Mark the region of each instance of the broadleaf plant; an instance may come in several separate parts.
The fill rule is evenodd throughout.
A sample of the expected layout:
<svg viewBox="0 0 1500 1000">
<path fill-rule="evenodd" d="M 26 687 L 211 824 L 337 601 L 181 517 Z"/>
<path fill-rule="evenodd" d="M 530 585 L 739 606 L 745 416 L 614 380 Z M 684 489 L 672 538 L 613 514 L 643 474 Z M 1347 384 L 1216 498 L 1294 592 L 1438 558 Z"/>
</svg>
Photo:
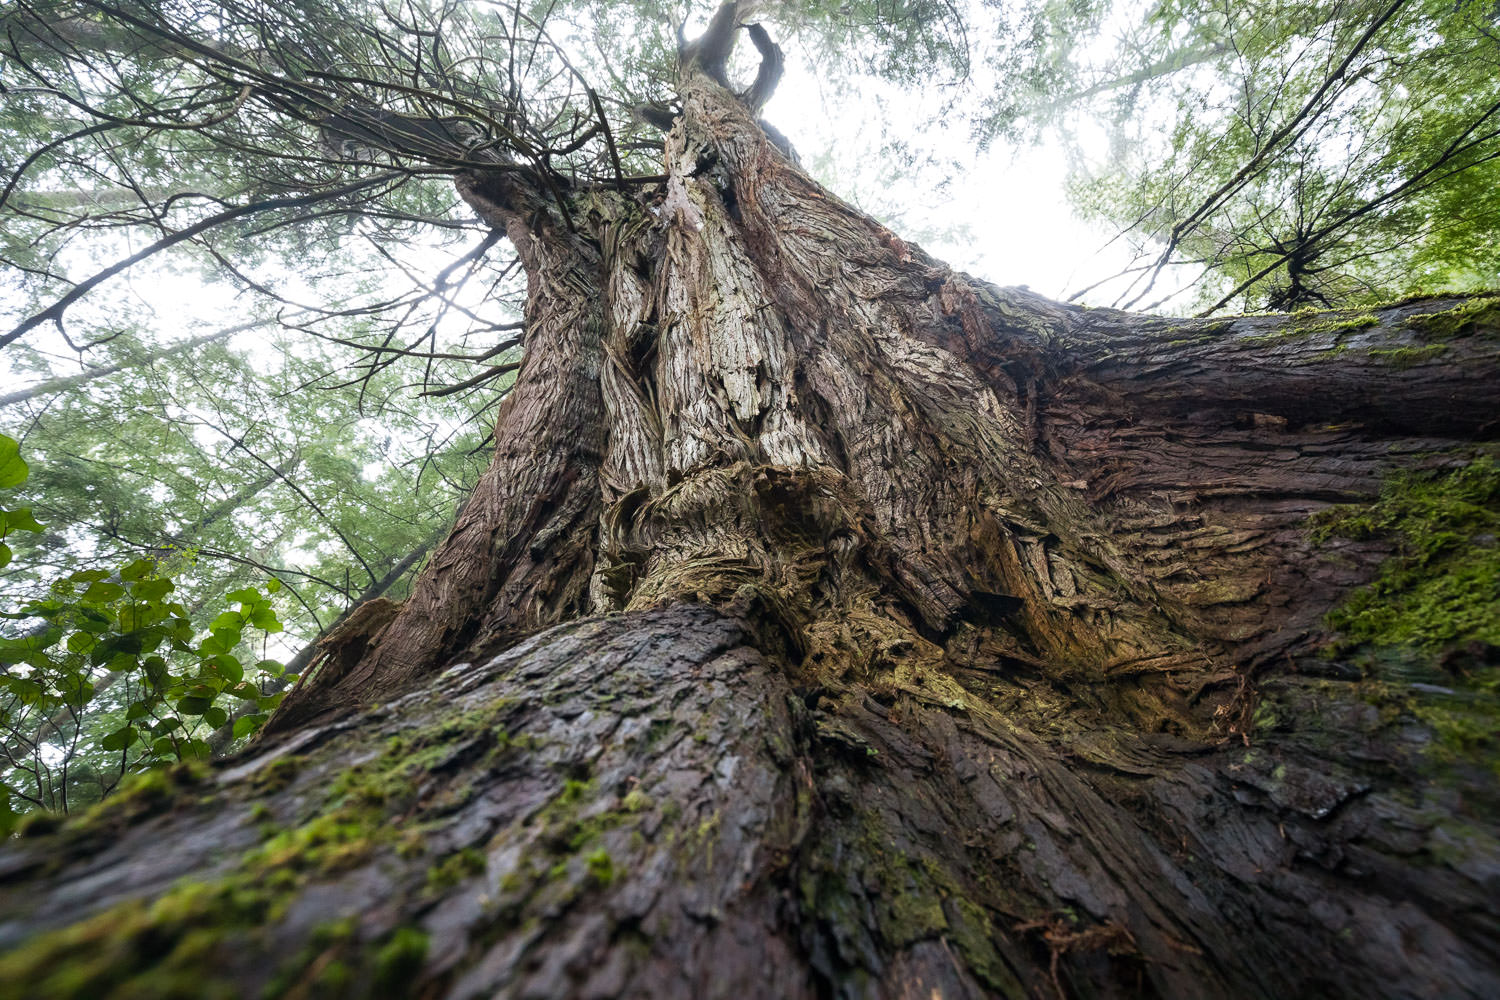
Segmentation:
<svg viewBox="0 0 1500 1000">
<path fill-rule="evenodd" d="M 7 834 L 23 813 L 39 809 L 68 811 L 102 798 L 126 774 L 209 756 L 208 734 L 228 723 L 231 711 L 247 702 L 253 710 L 234 721 L 235 738 L 247 737 L 262 725 L 283 694 L 266 692 L 260 684 L 284 678 L 282 665 L 272 658 L 257 659 L 247 670 L 243 650 L 283 628 L 271 598 L 281 587 L 273 577 L 264 587 L 241 587 L 222 596 L 228 608 L 214 617 L 203 635 L 194 628 L 187 609 L 173 596 L 178 587 L 163 560 L 142 557 L 111 571 L 96 568 L 72 572 L 53 583 L 48 594 L 0 614 L 18 627 L 0 633 L 0 835 Z M 0 481 L 12 489 L 25 481 L 29 471 L 14 440 L 0 435 Z M 28 510 L 0 508 L 0 540 L 14 530 L 43 531 Z"/>
</svg>

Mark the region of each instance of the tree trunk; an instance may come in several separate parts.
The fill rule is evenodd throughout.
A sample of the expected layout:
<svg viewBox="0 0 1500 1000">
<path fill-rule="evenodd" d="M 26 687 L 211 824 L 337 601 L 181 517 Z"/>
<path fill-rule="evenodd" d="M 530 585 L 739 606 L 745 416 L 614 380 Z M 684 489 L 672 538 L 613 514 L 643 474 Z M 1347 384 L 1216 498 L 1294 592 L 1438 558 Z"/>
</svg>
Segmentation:
<svg viewBox="0 0 1500 1000">
<path fill-rule="evenodd" d="M 574 190 L 566 218 L 549 190 L 516 168 L 464 175 L 460 193 L 516 245 L 529 274 L 525 364 L 500 414 L 495 461 L 393 623 L 356 638 L 287 700 L 257 747 L 213 769 L 154 776 L 45 838 L 41 826 L 0 856 L 0 983 L 39 996 L 353 995 L 446 997 L 1495 996 L 1500 986 L 1494 774 L 1464 761 L 1435 768 L 1417 687 L 1373 690 L 1322 620 L 1393 551 L 1381 538 L 1314 544 L 1308 517 L 1338 501 L 1370 501 L 1394 467 L 1460 467 L 1496 433 L 1499 314 L 1490 300 L 1412 302 L 1361 314 L 1180 321 L 1069 307 L 954 273 L 821 189 L 784 156 L 723 84 L 719 22 L 684 60 L 681 116 L 666 142 L 667 181 L 648 197 Z"/>
</svg>

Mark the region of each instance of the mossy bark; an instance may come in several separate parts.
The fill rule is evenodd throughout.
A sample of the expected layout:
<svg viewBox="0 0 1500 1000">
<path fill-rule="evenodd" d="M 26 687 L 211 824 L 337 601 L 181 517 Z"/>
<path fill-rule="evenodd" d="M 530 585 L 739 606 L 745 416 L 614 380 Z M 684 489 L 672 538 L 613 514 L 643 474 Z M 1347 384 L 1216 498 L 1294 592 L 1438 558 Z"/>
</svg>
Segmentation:
<svg viewBox="0 0 1500 1000">
<path fill-rule="evenodd" d="M 90 817 L 0 851 L 0 984 L 37 983 L 38 995 L 167 995 L 187 982 L 228 992 L 438 996 L 1491 996 L 1500 991 L 1497 801 L 1485 762 L 1435 760 L 1425 690 L 1368 674 L 1323 621 L 1400 543 L 1383 536 L 1315 539 L 1309 517 L 1337 503 L 1370 502 L 1393 470 L 1460 467 L 1491 446 L 1500 409 L 1496 312 L 1465 301 L 1417 301 L 1366 312 L 1183 322 L 1065 306 L 953 272 L 823 190 L 783 155 L 703 59 L 689 49 L 661 187 L 640 198 L 576 190 L 568 207 L 514 168 L 460 178 L 464 198 L 515 243 L 529 274 L 526 363 L 501 413 L 495 462 L 397 618 L 290 696 L 263 743 L 217 771 L 144 786 Z M 1457 678 L 1446 694 L 1482 706 L 1494 694 Z M 1483 733 L 1464 752 L 1494 753 Z"/>
</svg>

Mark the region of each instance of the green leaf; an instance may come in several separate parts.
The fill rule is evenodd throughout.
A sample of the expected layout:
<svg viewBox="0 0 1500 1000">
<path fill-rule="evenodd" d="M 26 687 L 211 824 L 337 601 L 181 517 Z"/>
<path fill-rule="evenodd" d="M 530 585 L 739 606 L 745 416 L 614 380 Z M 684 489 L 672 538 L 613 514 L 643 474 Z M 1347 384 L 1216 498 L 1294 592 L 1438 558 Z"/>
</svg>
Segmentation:
<svg viewBox="0 0 1500 1000">
<path fill-rule="evenodd" d="M 217 706 L 213 706 L 203 713 L 203 717 L 206 723 L 214 729 L 217 729 L 225 724 L 228 719 L 228 713 L 222 708 Z"/>
<path fill-rule="evenodd" d="M 66 648 L 73 653 L 86 654 L 98 643 L 98 639 L 87 631 L 79 631 L 69 636 L 66 642 Z"/>
<path fill-rule="evenodd" d="M 89 658 L 92 665 L 101 665 L 122 654 L 126 654 L 133 658 L 142 651 L 142 637 L 133 633 L 125 634 L 115 634 L 105 633 L 98 644 L 91 650 Z"/>
<path fill-rule="evenodd" d="M 150 714 L 150 704 L 144 700 L 139 700 L 131 704 L 127 710 L 126 716 L 127 720 L 134 720 L 145 717 Z"/>
<path fill-rule="evenodd" d="M 112 631 L 113 624 L 108 617 L 92 609 L 80 609 L 78 620 L 78 628 L 96 635 L 100 635 Z"/>
<path fill-rule="evenodd" d="M 46 692 L 42 686 L 34 680 L 0 673 L 0 688 L 9 689 L 12 694 L 24 704 L 33 705 L 42 701 Z"/>
<path fill-rule="evenodd" d="M 237 612 L 227 611 L 215 617 L 209 626 L 209 630 L 215 632 L 223 630 L 227 631 L 231 630 L 238 631 L 244 624 L 244 616 Z"/>
<path fill-rule="evenodd" d="M 241 641 L 242 635 L 242 630 L 238 627 L 233 628 L 214 628 L 211 630 L 214 636 L 224 643 L 227 650 L 232 649 Z"/>
<path fill-rule="evenodd" d="M 116 600 L 125 595 L 125 588 L 119 584 L 101 581 L 92 583 L 80 597 L 80 600 L 97 604 L 107 603 Z"/>
<path fill-rule="evenodd" d="M 153 623 L 153 613 L 149 605 L 133 603 L 122 607 L 119 611 L 119 623 L 122 631 L 133 632 L 146 628 Z"/>
<path fill-rule="evenodd" d="M 140 735 L 134 726 L 127 725 L 103 737 L 100 744 L 103 750 L 112 751 L 125 749 L 139 740 Z"/>
<path fill-rule="evenodd" d="M 175 729 L 181 729 L 181 722 L 180 718 L 176 718 L 169 715 L 154 726 L 151 726 L 151 736 L 163 736 Z"/>
<path fill-rule="evenodd" d="M 148 559 L 139 559 L 121 568 L 118 575 L 122 581 L 131 582 L 143 580 L 154 570 L 155 566 L 154 562 Z"/>
<path fill-rule="evenodd" d="M 212 750 L 208 743 L 199 739 L 192 739 L 184 742 L 181 746 L 181 759 L 206 759 L 211 756 Z"/>
<path fill-rule="evenodd" d="M 42 652 L 63 638 L 64 630 L 60 627 L 53 625 L 43 632 L 14 639 L 0 639 L 0 662 L 21 662 L 25 654 Z"/>
<path fill-rule="evenodd" d="M 273 677 L 277 677 L 281 676 L 285 669 L 284 665 L 278 661 L 270 659 L 262 659 L 254 665 L 255 669 Z"/>
<path fill-rule="evenodd" d="M 165 660 L 159 656 L 149 656 L 142 661 L 142 666 L 148 680 L 157 691 L 166 686 L 168 679 L 168 666 Z"/>
<path fill-rule="evenodd" d="M 269 717 L 267 714 L 256 713 L 258 714 L 248 714 L 236 720 L 233 729 L 233 736 L 237 739 L 243 738 L 253 733 L 263 726 Z"/>
<path fill-rule="evenodd" d="M 159 602 L 170 592 L 176 588 L 172 580 L 164 578 L 153 578 L 137 581 L 131 589 L 138 600 L 152 602 Z"/>
<path fill-rule="evenodd" d="M 250 617 L 250 624 L 269 633 L 278 633 L 283 631 L 283 626 L 273 609 L 266 607 L 254 609 Z"/>
<path fill-rule="evenodd" d="M 260 592 L 253 588 L 245 588 L 233 591 L 225 595 L 225 600 L 229 602 L 248 603 L 252 604 L 262 599 Z"/>
<path fill-rule="evenodd" d="M 209 698 L 189 696 L 179 700 L 175 707 L 177 712 L 185 716 L 202 716 L 211 706 L 213 702 Z"/>
<path fill-rule="evenodd" d="M 174 717 L 168 717 L 151 728 L 151 736 L 160 737 L 172 732 L 182 726 L 181 721 Z"/>
<path fill-rule="evenodd" d="M 161 757 L 176 757 L 176 745 L 170 736 L 163 736 L 154 740 L 151 746 L 152 753 Z"/>
<path fill-rule="evenodd" d="M 253 683 L 246 681 L 242 681 L 228 688 L 226 692 L 233 697 L 243 700 L 254 700 L 260 696 L 260 691 Z"/>
<path fill-rule="evenodd" d="M 272 577 L 266 583 L 265 587 L 267 594 L 274 594 L 279 592 L 282 588 L 282 584 L 279 579 Z"/>
<path fill-rule="evenodd" d="M 243 679 L 244 673 L 243 668 L 238 659 L 227 653 L 214 655 L 208 661 L 219 675 L 231 684 L 238 683 Z"/>
<path fill-rule="evenodd" d="M 10 547 L 3 542 L 0 542 L 0 568 L 8 566 L 12 559 L 12 551 Z"/>
<path fill-rule="evenodd" d="M 14 530 L 23 530 L 33 532 L 41 532 L 45 529 L 33 516 L 30 508 L 20 508 L 13 510 L 0 509 L 0 537 Z"/>
<path fill-rule="evenodd" d="M 28 465 L 19 457 L 19 442 L 0 433 L 0 488 L 13 488 L 24 482 L 29 474 Z"/>
</svg>

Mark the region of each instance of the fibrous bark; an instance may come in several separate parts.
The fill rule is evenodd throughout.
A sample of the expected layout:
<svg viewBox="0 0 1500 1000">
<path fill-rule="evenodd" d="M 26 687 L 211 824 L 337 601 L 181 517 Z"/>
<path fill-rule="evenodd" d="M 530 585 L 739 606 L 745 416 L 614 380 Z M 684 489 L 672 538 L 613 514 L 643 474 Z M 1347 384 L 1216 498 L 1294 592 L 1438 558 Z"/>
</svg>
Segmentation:
<svg viewBox="0 0 1500 1000">
<path fill-rule="evenodd" d="M 1403 707 L 1371 698 L 1322 619 L 1392 551 L 1381 538 L 1314 544 L 1308 518 L 1335 503 L 1373 498 L 1392 469 L 1454 467 L 1485 451 L 1497 431 L 1497 312 L 1488 300 L 1417 301 L 1366 312 L 1181 321 L 1070 307 L 955 273 L 818 187 L 772 143 L 724 82 L 718 47 L 688 49 L 662 185 L 643 197 L 575 190 L 568 213 L 523 171 L 461 176 L 464 199 L 515 243 L 529 274 L 525 365 L 501 411 L 494 463 L 397 618 L 287 700 L 264 742 L 215 774 L 162 779 L 57 836 L 8 850 L 0 863 L 1 942 L 32 941 L 0 963 L 0 983 L 85 961 L 94 992 L 190 981 L 207 962 L 230 991 L 323 989 L 430 996 L 1492 996 L 1500 986 L 1494 779 L 1485 769 L 1429 767 L 1430 733 Z"/>
</svg>

